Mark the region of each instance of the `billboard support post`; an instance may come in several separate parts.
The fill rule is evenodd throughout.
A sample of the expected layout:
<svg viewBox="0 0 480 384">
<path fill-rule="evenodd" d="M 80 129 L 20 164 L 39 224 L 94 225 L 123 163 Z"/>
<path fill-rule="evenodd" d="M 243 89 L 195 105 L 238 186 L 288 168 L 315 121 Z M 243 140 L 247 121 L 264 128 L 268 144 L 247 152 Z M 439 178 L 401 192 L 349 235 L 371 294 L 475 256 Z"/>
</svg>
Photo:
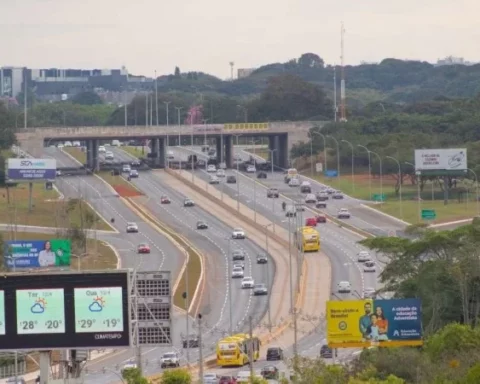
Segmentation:
<svg viewBox="0 0 480 384">
<path fill-rule="evenodd" d="M 29 184 L 29 212 L 32 212 L 33 204 L 33 184 L 31 181 Z"/>
<path fill-rule="evenodd" d="M 50 351 L 40 351 L 39 361 L 40 373 L 40 382 L 41 384 L 48 383 L 49 379 L 50 363 Z"/>
</svg>

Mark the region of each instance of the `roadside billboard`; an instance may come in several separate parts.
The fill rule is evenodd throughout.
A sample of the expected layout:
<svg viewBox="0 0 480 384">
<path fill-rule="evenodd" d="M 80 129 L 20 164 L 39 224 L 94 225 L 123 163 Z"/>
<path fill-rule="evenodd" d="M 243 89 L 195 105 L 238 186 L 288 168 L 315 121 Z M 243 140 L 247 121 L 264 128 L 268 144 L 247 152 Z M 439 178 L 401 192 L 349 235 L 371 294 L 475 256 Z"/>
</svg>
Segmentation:
<svg viewBox="0 0 480 384">
<path fill-rule="evenodd" d="M 34 181 L 44 182 L 47 180 L 54 180 L 56 176 L 56 159 L 32 159 L 9 158 L 6 165 L 6 179 L 15 182 L 36 182 Z"/>
<path fill-rule="evenodd" d="M 415 171 L 449 170 L 456 171 L 465 170 L 468 168 L 467 163 L 467 148 L 456 148 L 452 149 L 423 149 L 415 150 Z"/>
<path fill-rule="evenodd" d="M 50 240 L 28 240 L 8 241 L 4 242 L 4 254 L 5 266 L 11 270 L 20 269 L 63 267 L 68 267 L 71 263 L 71 241 L 63 239 L 52 239 Z"/>
<path fill-rule="evenodd" d="M 422 345 L 421 304 L 420 299 L 392 299 L 388 300 L 327 301 L 327 343 L 332 348 L 363 348 L 371 346 L 387 347 L 414 346 Z"/>
</svg>

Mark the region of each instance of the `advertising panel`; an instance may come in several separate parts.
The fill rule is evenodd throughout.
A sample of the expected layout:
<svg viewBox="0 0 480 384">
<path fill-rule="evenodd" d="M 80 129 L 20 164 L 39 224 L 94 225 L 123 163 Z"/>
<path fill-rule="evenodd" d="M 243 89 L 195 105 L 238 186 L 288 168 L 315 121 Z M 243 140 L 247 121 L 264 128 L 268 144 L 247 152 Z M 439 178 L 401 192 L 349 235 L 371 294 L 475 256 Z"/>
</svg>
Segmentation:
<svg viewBox="0 0 480 384">
<path fill-rule="evenodd" d="M 347 348 L 356 347 L 363 348 L 371 346 L 387 347 L 414 346 L 422 345 L 421 304 L 420 299 L 392 299 L 388 300 L 327 301 L 327 343 L 332 348 Z"/>
<path fill-rule="evenodd" d="M 36 273 L 35 275 L 5 274 L 0 281 L 0 351 L 69 349 L 83 348 L 89 349 L 130 347 L 131 341 L 130 330 L 129 271 L 116 271 L 114 272 L 82 273 L 59 273 Z"/>
<path fill-rule="evenodd" d="M 224 130 L 268 130 L 269 128 L 269 123 L 239 123 L 237 124 L 225 124 L 224 126 Z"/>
<path fill-rule="evenodd" d="M 467 148 L 457 148 L 455 149 L 425 149 L 415 150 L 415 170 L 420 171 L 447 170 L 458 171 L 467 169 Z"/>
<path fill-rule="evenodd" d="M 69 267 L 71 263 L 71 241 L 64 239 L 53 239 L 49 240 L 29 240 L 7 241 L 4 244 L 4 254 L 5 266 L 12 270 L 25 268 L 29 269 L 36 268 Z"/>
<path fill-rule="evenodd" d="M 54 180 L 56 176 L 56 159 L 29 159 L 9 158 L 7 161 L 7 167 L 6 174 L 7 180 L 18 182 L 32 182 L 39 181 L 43 182 L 46 180 Z"/>
</svg>

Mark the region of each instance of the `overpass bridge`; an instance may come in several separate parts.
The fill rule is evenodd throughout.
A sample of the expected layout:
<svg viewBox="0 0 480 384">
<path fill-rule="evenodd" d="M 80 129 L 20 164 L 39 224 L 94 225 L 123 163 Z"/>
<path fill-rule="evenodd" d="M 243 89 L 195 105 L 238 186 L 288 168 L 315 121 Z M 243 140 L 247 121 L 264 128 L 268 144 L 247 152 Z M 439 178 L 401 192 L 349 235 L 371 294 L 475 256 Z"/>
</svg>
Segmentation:
<svg viewBox="0 0 480 384">
<path fill-rule="evenodd" d="M 227 167 L 231 167 L 233 159 L 233 148 L 234 140 L 240 136 L 251 138 L 267 137 L 269 144 L 271 159 L 274 165 L 284 168 L 288 167 L 291 149 L 293 145 L 302 141 L 308 141 L 308 134 L 310 127 L 323 125 L 327 122 L 315 122 L 306 121 L 300 122 L 245 123 L 233 124 L 191 125 L 129 126 L 71 127 L 42 127 L 22 129 L 17 131 L 17 140 L 22 149 L 37 157 L 41 157 L 44 146 L 66 141 L 85 141 L 87 149 L 87 166 L 92 169 L 98 168 L 98 149 L 101 141 L 121 140 L 150 140 L 152 157 L 156 166 L 165 167 L 166 149 L 169 144 L 174 146 L 186 141 L 190 144 L 198 138 L 215 142 L 217 160 L 226 162 Z"/>
</svg>

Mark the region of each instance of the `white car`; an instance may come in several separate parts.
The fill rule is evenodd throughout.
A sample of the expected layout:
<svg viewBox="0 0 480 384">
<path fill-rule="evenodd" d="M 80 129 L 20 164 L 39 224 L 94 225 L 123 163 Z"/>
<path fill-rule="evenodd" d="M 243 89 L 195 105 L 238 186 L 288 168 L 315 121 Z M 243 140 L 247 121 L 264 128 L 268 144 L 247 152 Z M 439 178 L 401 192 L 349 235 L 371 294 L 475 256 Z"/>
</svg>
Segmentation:
<svg viewBox="0 0 480 384">
<path fill-rule="evenodd" d="M 375 262 L 374 262 L 370 260 L 366 262 L 365 262 L 363 266 L 363 271 L 368 273 L 369 272 L 374 272 L 376 271 L 376 267 Z"/>
<path fill-rule="evenodd" d="M 62 174 L 61 170 L 56 170 L 56 176 L 58 177 L 62 176 Z"/>
<path fill-rule="evenodd" d="M 180 365 L 179 357 L 177 353 L 175 352 L 168 352 L 163 354 L 160 361 L 161 363 L 161 368 L 174 367 L 179 367 Z"/>
<path fill-rule="evenodd" d="M 209 180 L 209 184 L 219 184 L 220 182 L 219 178 L 216 176 L 212 175 Z"/>
<path fill-rule="evenodd" d="M 212 164 L 211 164 L 207 166 L 207 172 L 210 173 L 216 172 L 216 166 Z"/>
<path fill-rule="evenodd" d="M 57 143 L 57 148 L 61 148 L 60 149 L 64 148 L 64 144 L 60 143 L 58 145 Z"/>
<path fill-rule="evenodd" d="M 105 153 L 106 151 L 106 150 L 105 146 L 99 146 L 98 148 L 98 152 L 101 153 Z"/>
<path fill-rule="evenodd" d="M 266 285 L 267 284 L 255 284 L 253 291 L 254 296 L 267 295 L 268 293 L 268 289 Z"/>
<path fill-rule="evenodd" d="M 139 229 L 137 224 L 133 222 L 128 222 L 126 228 L 126 232 L 129 233 L 138 233 Z"/>
<path fill-rule="evenodd" d="M 310 182 L 306 181 L 303 181 L 300 186 L 303 187 L 311 187 L 311 186 Z"/>
<path fill-rule="evenodd" d="M 65 147 L 72 147 L 72 143 L 70 141 L 66 141 L 64 144 Z"/>
<path fill-rule="evenodd" d="M 300 181 L 296 178 L 291 178 L 288 184 L 291 187 L 296 187 L 300 186 Z"/>
<path fill-rule="evenodd" d="M 349 219 L 351 216 L 349 210 L 345 208 L 341 208 L 338 212 L 337 214 L 337 218 L 340 219 L 344 218 L 345 219 Z"/>
<path fill-rule="evenodd" d="M 72 145 L 74 146 L 72 147 L 81 147 L 81 145 L 80 141 L 73 141 Z"/>
<path fill-rule="evenodd" d="M 239 371 L 236 377 L 236 382 L 239 383 L 250 383 L 250 371 Z"/>
<path fill-rule="evenodd" d="M 226 176 L 225 171 L 224 169 L 218 169 L 216 173 L 216 176 L 219 177 L 224 177 Z"/>
<path fill-rule="evenodd" d="M 105 159 L 108 160 L 114 160 L 114 156 L 113 152 L 109 152 L 111 151 L 105 153 Z"/>
<path fill-rule="evenodd" d="M 366 287 L 363 292 L 363 298 L 367 299 L 368 298 L 375 298 L 376 295 L 375 294 L 376 290 L 374 288 L 370 287 Z"/>
<path fill-rule="evenodd" d="M 218 384 L 220 376 L 214 373 L 207 373 L 203 375 L 203 378 L 202 383 L 205 384 Z"/>
<path fill-rule="evenodd" d="M 368 251 L 360 251 L 357 255 L 357 262 L 363 262 L 361 263 L 371 260 L 370 255 Z"/>
<path fill-rule="evenodd" d="M 242 267 L 238 266 L 236 267 L 234 267 L 232 271 L 232 278 L 243 278 L 244 276 L 244 269 Z"/>
<path fill-rule="evenodd" d="M 317 200 L 315 195 L 313 194 L 307 194 L 305 198 L 305 203 L 316 203 Z"/>
<path fill-rule="evenodd" d="M 338 290 L 337 288 L 338 293 L 350 293 L 351 291 L 351 286 L 350 282 L 346 281 L 340 281 L 338 284 Z"/>
<path fill-rule="evenodd" d="M 251 277 L 244 277 L 242 280 L 241 284 L 241 288 L 244 289 L 249 288 L 253 288 L 255 284 L 254 281 L 255 280 Z"/>
<path fill-rule="evenodd" d="M 256 171 L 256 167 L 251 165 L 247 167 L 246 172 L 249 173 L 255 173 Z"/>
<path fill-rule="evenodd" d="M 241 228 L 234 228 L 232 234 L 232 238 L 235 239 L 245 239 L 246 237 L 245 231 Z"/>
<path fill-rule="evenodd" d="M 167 151 L 167 159 L 171 160 L 174 159 L 174 155 L 173 151 Z"/>
<path fill-rule="evenodd" d="M 123 165 L 122 170 L 123 173 L 130 173 L 131 169 L 131 166 L 129 165 Z"/>
<path fill-rule="evenodd" d="M 136 369 L 138 367 L 136 363 L 130 362 L 128 363 L 127 363 L 122 367 L 121 372 L 122 374 L 124 370 L 129 369 Z"/>
</svg>

